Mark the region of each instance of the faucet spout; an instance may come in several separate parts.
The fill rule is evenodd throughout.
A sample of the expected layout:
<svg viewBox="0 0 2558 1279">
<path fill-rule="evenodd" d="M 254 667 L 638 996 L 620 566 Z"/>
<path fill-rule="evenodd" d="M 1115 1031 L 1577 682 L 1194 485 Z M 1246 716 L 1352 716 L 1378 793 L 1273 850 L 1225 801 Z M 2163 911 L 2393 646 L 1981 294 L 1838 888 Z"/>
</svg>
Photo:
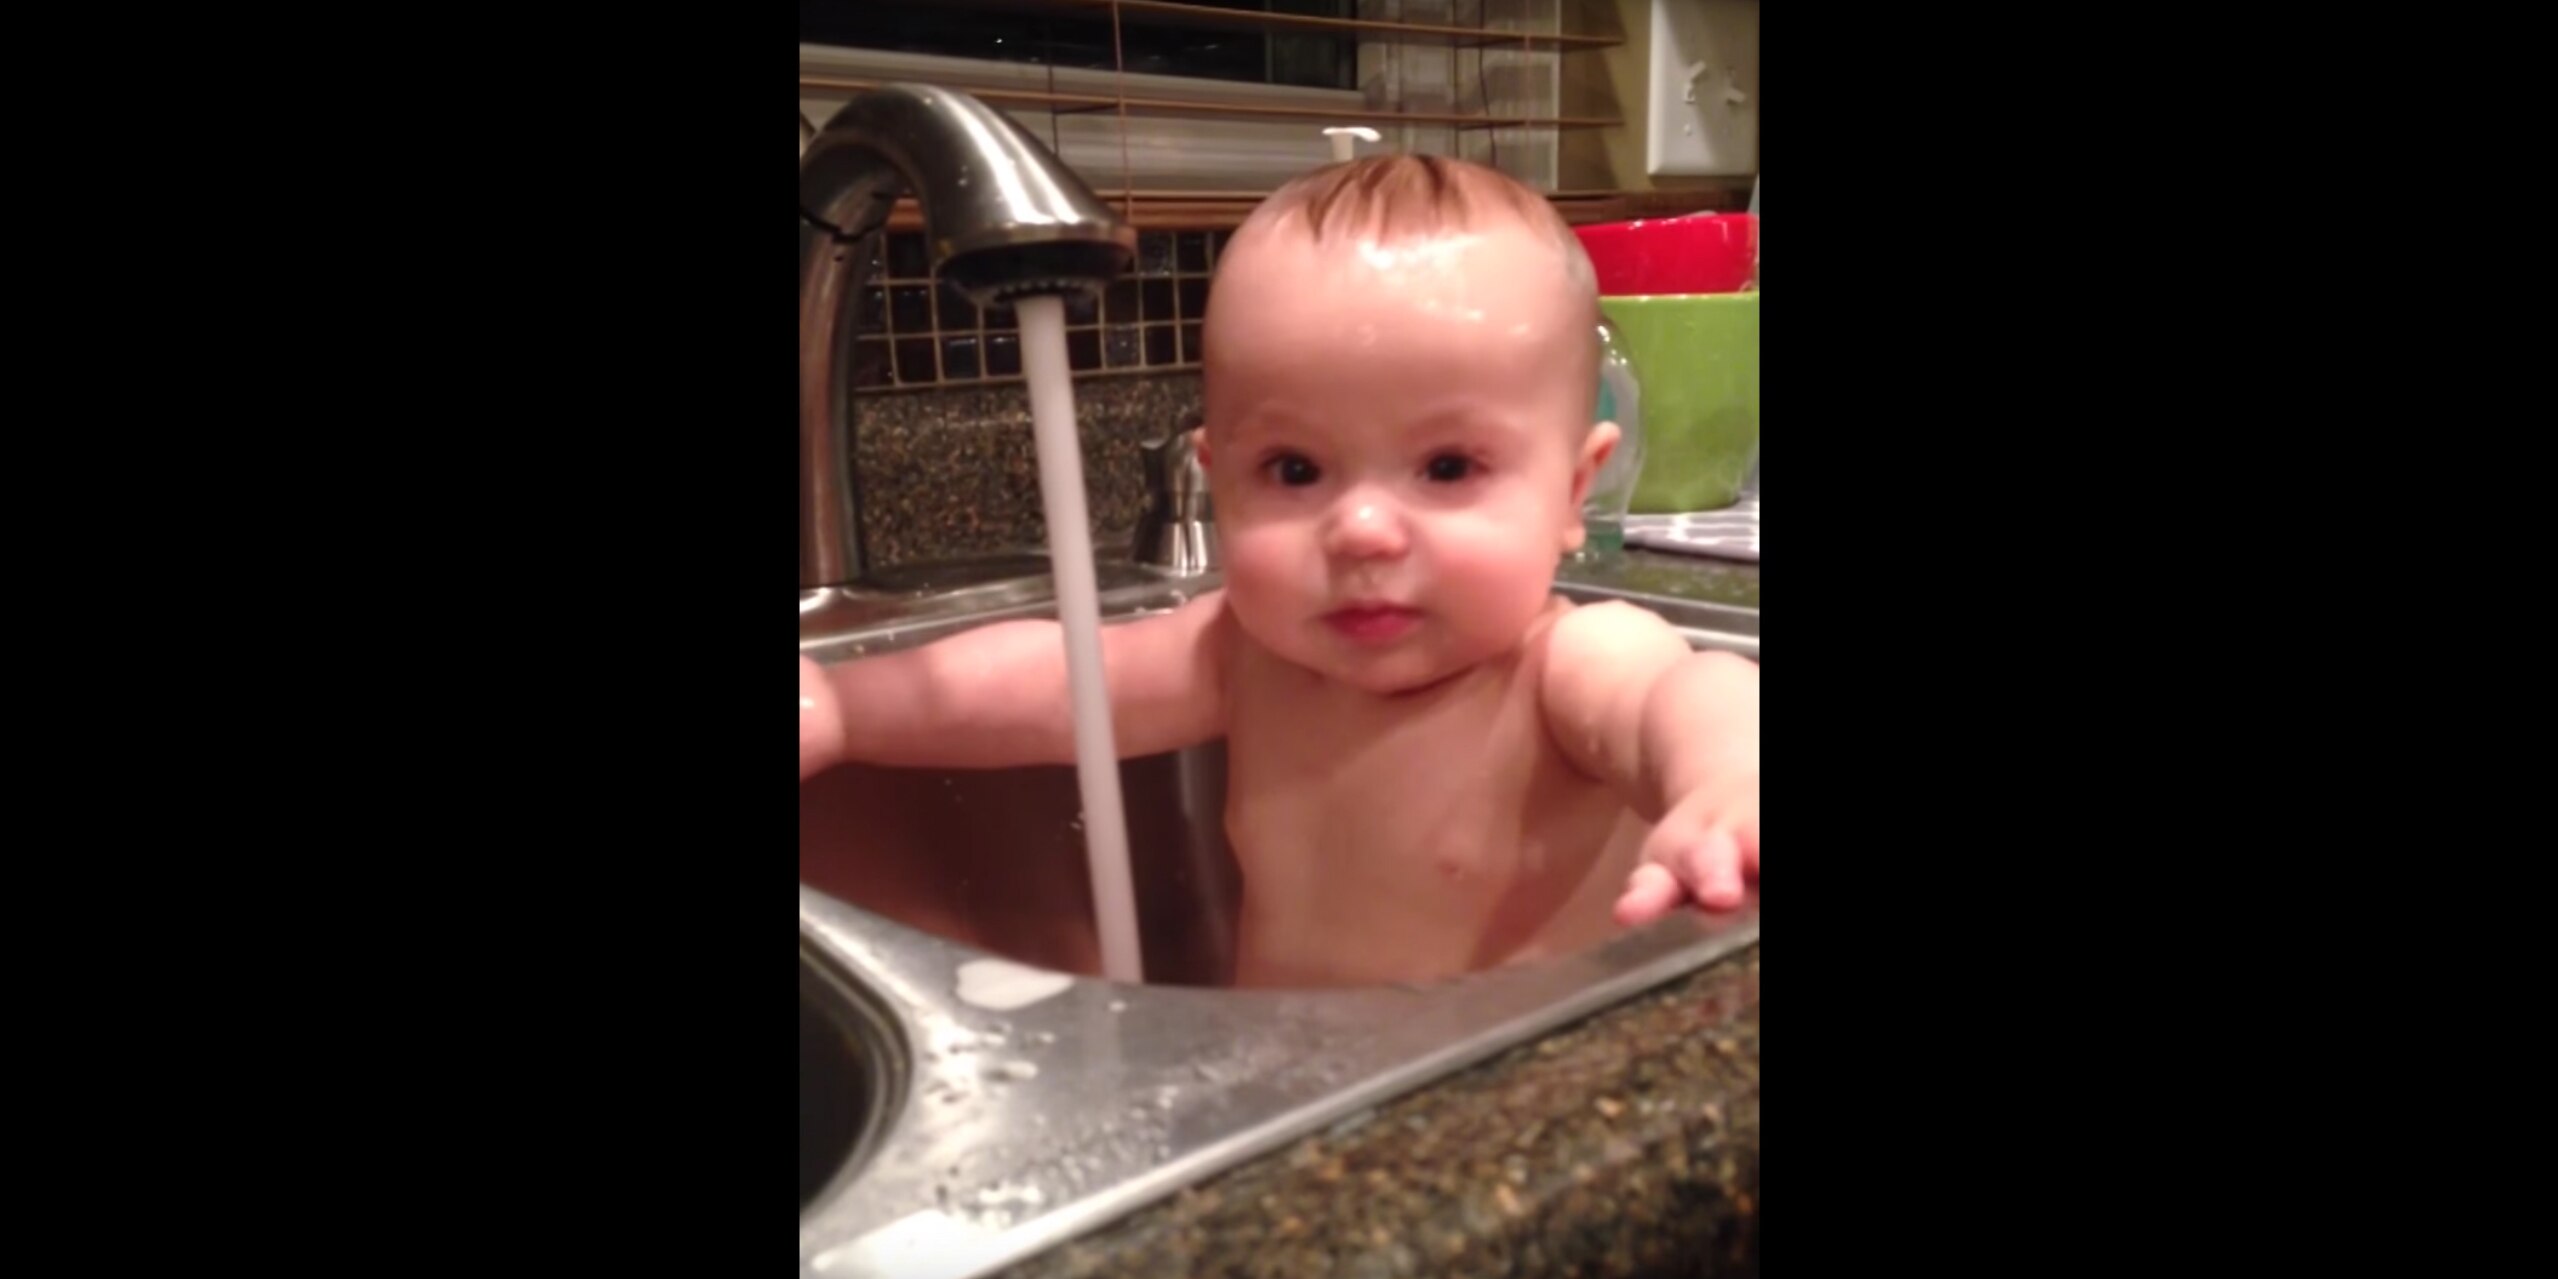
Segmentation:
<svg viewBox="0 0 2558 1279">
<path fill-rule="evenodd" d="M 863 241 L 881 230 L 898 196 L 912 192 L 921 210 L 934 271 L 981 306 L 998 306 L 1026 296 L 1097 290 L 1124 271 L 1134 255 L 1136 233 L 1054 155 L 1008 117 L 965 94 L 927 85 L 891 84 L 855 96 L 804 146 L 801 158 L 800 296 L 801 590 L 855 586 L 865 570 L 851 462 L 853 437 L 849 378 L 855 326 L 852 302 L 860 293 L 869 255 Z"/>
</svg>

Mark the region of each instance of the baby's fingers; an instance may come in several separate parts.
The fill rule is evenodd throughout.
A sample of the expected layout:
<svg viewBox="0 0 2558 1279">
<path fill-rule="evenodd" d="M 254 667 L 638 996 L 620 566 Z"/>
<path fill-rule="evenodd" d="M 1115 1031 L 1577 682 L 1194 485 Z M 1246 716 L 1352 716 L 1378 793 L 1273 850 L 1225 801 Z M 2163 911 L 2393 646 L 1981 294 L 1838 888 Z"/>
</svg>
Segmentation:
<svg viewBox="0 0 2558 1279">
<path fill-rule="evenodd" d="M 803 656 L 800 660 L 800 717 L 799 776 L 802 781 L 835 763 L 843 748 L 843 729 L 839 704 L 821 668 Z"/>
<path fill-rule="evenodd" d="M 1637 867 L 1630 876 L 1625 891 L 1615 905 L 1615 917 L 1620 924 L 1631 926 L 1647 923 L 1664 915 L 1681 901 L 1684 891 L 1675 877 L 1660 865 L 1647 863 Z"/>
<path fill-rule="evenodd" d="M 1741 846 L 1728 831 L 1714 829 L 1685 842 L 1669 859 L 1671 870 L 1690 897 L 1707 910 L 1736 910 L 1746 899 Z"/>
</svg>

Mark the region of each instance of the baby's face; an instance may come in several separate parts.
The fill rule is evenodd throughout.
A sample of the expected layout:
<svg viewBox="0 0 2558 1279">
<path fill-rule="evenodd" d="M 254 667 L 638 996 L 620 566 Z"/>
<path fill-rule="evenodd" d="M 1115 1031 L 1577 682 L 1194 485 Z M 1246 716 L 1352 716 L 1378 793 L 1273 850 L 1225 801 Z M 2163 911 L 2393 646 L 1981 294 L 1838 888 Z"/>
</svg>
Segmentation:
<svg viewBox="0 0 2558 1279">
<path fill-rule="evenodd" d="M 1231 609 L 1254 639 L 1287 659 L 1370 692 L 1399 692 L 1433 683 L 1514 647 L 1546 603 L 1559 556 L 1580 543 L 1579 504 L 1616 431 L 1590 428 L 1596 356 L 1589 294 L 1573 290 L 1552 241 L 1527 228 L 1501 225 L 1388 250 L 1351 238 L 1315 243 L 1293 228 L 1237 236 L 1222 260 L 1210 307 L 1205 395 L 1209 472 Z"/>
</svg>

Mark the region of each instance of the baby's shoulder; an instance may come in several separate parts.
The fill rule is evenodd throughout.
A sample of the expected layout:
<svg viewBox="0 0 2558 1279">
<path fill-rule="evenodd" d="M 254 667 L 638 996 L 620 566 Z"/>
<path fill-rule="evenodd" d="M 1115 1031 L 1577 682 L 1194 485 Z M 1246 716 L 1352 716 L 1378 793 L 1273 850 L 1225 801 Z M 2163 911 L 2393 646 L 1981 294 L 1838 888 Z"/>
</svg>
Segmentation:
<svg viewBox="0 0 2558 1279">
<path fill-rule="evenodd" d="M 1543 617 L 1530 639 L 1528 675 L 1540 685 L 1550 701 L 1559 698 L 1576 700 L 1613 695 L 1627 681 L 1644 681 L 1667 662 L 1687 653 L 1687 643 L 1662 617 L 1628 602 L 1613 600 L 1575 606 L 1566 601 Z"/>
<path fill-rule="evenodd" d="M 1626 601 L 1610 600 L 1578 605 L 1557 595 L 1531 629 L 1526 647 L 1550 655 L 1560 650 L 1570 653 L 1593 649 L 1603 651 L 1623 645 L 1657 646 L 1664 640 L 1677 641 L 1677 633 L 1661 616 Z"/>
</svg>

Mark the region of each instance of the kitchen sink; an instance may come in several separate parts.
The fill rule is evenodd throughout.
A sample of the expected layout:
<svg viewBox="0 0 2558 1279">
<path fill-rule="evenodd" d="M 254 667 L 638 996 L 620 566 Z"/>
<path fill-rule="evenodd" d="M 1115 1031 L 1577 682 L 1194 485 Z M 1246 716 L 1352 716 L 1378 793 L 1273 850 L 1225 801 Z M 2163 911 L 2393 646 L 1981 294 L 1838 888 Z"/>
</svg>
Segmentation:
<svg viewBox="0 0 2558 1279">
<path fill-rule="evenodd" d="M 802 968 L 802 1274 L 832 1276 L 985 1274 L 1236 1164 L 1756 942 L 1757 900 L 1731 915 L 1679 914 L 1578 953 L 1437 983 L 1316 991 L 1230 989 L 1240 878 L 1223 835 L 1224 748 L 1214 744 L 1121 764 L 1147 985 L 1102 981 L 1073 767 L 973 771 L 842 766 L 802 783 L 800 845 Z M 802 651 L 824 662 L 918 644 L 1002 617 L 1054 615 L 1051 601 L 1020 598 L 965 612 L 877 618 L 803 638 Z M 1668 618 L 1694 646 L 1757 655 L 1757 611 L 1564 582 L 1557 590 L 1580 601 L 1625 597 Z M 1121 576 L 1101 592 L 1106 621 L 1174 609 L 1215 579 L 1133 580 Z"/>
</svg>

